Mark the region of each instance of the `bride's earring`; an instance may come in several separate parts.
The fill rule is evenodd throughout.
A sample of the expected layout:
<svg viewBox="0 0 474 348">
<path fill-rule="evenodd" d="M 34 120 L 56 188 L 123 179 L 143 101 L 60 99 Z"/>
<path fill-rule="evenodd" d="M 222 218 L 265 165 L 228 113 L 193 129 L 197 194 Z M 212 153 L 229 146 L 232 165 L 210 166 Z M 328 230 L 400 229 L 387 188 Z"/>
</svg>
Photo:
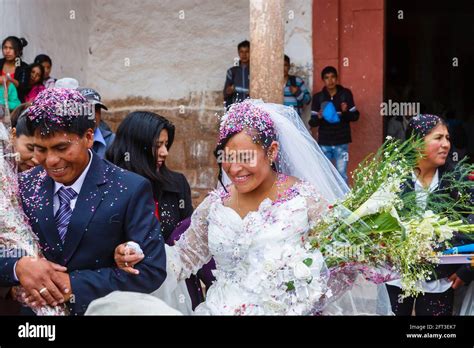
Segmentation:
<svg viewBox="0 0 474 348">
<path fill-rule="evenodd" d="M 273 154 L 270 150 L 267 155 L 268 155 L 269 159 L 269 163 L 271 167 L 273 164 L 273 160 L 272 156 Z"/>
</svg>

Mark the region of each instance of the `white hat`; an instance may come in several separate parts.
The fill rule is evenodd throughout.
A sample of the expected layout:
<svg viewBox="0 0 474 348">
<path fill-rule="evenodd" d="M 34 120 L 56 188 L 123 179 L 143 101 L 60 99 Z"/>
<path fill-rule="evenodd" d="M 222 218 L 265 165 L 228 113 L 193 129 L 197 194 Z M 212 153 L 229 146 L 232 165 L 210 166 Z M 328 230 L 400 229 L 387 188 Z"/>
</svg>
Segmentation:
<svg viewBox="0 0 474 348">
<path fill-rule="evenodd" d="M 86 315 L 181 315 L 183 314 L 168 305 L 163 301 L 154 296 L 148 294 L 142 293 L 123 291 L 114 291 L 106 296 L 95 300 L 91 302 L 85 314 Z"/>
<path fill-rule="evenodd" d="M 76 89 L 79 87 L 79 83 L 76 79 L 67 77 L 59 79 L 55 82 L 55 88 L 61 88 Z"/>
</svg>

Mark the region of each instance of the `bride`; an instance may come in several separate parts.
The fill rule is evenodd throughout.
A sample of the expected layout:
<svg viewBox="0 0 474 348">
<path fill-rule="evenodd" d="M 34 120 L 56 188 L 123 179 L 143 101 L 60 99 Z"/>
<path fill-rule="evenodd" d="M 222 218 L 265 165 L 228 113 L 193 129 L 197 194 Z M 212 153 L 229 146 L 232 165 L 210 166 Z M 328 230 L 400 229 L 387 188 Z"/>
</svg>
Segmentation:
<svg viewBox="0 0 474 348">
<path fill-rule="evenodd" d="M 185 279 L 194 274 L 213 257 L 216 263 L 215 282 L 207 291 L 206 300 L 197 307 L 194 314 L 226 315 L 288 315 L 325 314 L 390 314 L 389 300 L 386 294 L 372 284 L 362 284 L 356 274 L 334 275 L 325 267 L 324 256 L 317 250 L 310 250 L 307 240 L 308 233 L 321 219 L 335 200 L 342 198 L 349 189 L 308 132 L 297 113 L 291 108 L 276 104 L 270 104 L 257 100 L 248 100 L 232 106 L 222 119 L 215 153 L 219 167 L 219 180 L 222 186 L 209 194 L 192 215 L 191 225 L 174 246 L 167 248 L 167 280 L 153 295 L 115 292 L 92 303 L 86 314 L 164 314 L 166 310 L 149 311 L 152 302 L 163 308 L 163 302 L 185 314 L 191 314 L 190 303 L 184 283 Z M 116 248 L 115 258 L 118 266 L 133 273 L 133 266 L 146 256 L 134 251 L 124 244 Z"/>
</svg>

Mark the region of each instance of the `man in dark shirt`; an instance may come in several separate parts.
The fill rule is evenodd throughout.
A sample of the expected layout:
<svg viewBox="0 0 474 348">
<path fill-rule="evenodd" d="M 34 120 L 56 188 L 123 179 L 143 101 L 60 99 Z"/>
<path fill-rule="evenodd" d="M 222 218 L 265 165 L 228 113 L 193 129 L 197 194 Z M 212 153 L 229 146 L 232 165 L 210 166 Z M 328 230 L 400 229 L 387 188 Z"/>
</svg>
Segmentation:
<svg viewBox="0 0 474 348">
<path fill-rule="evenodd" d="M 229 108 L 232 104 L 245 100 L 249 95 L 249 74 L 250 52 L 250 42 L 246 40 L 238 44 L 239 64 L 228 69 L 227 71 L 225 84 L 223 93 L 226 108 Z"/>
<path fill-rule="evenodd" d="M 348 144 L 352 141 L 351 137 L 350 122 L 358 121 L 360 113 L 355 106 L 352 93 L 349 89 L 345 88 L 337 83 L 338 77 L 337 71 L 334 67 L 328 66 L 322 70 L 321 77 L 325 85 L 321 91 L 313 96 L 312 109 L 312 115 L 309 124 L 312 128 L 317 127 L 319 128 L 318 142 L 322 150 L 328 159 L 332 161 L 338 171 L 347 183 L 347 164 L 349 159 L 348 150 Z"/>
</svg>

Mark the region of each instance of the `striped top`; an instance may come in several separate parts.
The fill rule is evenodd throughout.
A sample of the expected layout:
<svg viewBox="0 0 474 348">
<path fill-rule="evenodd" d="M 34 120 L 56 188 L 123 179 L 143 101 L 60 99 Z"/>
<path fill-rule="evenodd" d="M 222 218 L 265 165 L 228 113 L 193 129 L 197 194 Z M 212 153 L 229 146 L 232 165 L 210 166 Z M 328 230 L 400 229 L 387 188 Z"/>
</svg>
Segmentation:
<svg viewBox="0 0 474 348">
<path fill-rule="evenodd" d="M 300 116 L 302 112 L 303 106 L 309 104 L 311 100 L 311 96 L 303 80 L 299 77 L 290 75 L 288 79 L 284 88 L 284 105 L 290 106 L 294 107 Z M 292 94 L 290 88 L 293 79 L 293 83 L 299 88 L 297 96 Z"/>
</svg>

